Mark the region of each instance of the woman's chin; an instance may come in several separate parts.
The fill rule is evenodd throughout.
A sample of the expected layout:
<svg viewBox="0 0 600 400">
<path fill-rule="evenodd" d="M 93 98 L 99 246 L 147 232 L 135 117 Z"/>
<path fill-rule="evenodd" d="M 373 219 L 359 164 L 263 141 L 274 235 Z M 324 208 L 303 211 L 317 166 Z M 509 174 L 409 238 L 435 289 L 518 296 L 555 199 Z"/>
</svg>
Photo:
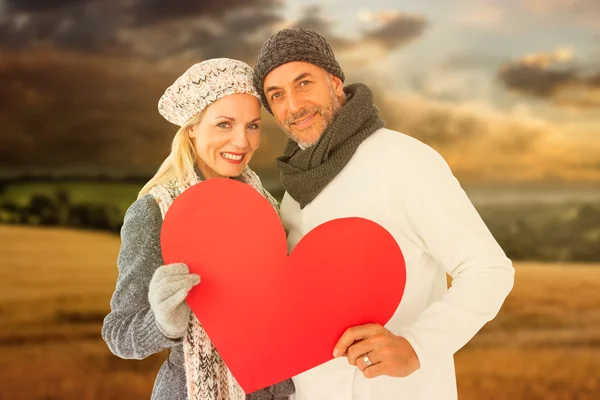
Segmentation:
<svg viewBox="0 0 600 400">
<path fill-rule="evenodd" d="M 221 166 L 216 172 L 221 176 L 230 178 L 240 176 L 243 171 L 246 165 L 245 163 L 241 164 L 237 164 L 239 165 L 234 164 L 225 166 Z"/>
</svg>

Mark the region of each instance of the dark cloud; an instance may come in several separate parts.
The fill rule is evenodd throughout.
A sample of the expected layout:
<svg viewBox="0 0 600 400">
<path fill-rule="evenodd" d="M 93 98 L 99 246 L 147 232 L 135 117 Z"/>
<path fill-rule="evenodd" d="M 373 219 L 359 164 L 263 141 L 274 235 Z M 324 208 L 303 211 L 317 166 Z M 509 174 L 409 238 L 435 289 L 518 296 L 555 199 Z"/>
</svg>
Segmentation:
<svg viewBox="0 0 600 400">
<path fill-rule="evenodd" d="M 225 52 L 230 48 L 244 48 L 248 36 L 262 29 L 268 28 L 281 19 L 275 12 L 280 3 L 275 0 L 224 0 L 220 1 L 154 0 L 132 0 L 118 1 L 88 0 L 54 1 L 46 2 L 29 0 L 25 2 L 12 1 L 5 12 L 5 17 L 0 20 L 0 47 L 18 49 L 44 44 L 63 49 L 136 56 L 171 55 L 174 50 L 185 51 L 198 51 L 205 47 L 215 48 L 216 44 L 207 41 L 219 32 L 212 31 L 204 25 L 221 26 L 219 37 L 225 38 L 218 43 Z M 190 38 L 171 45 L 168 41 L 177 36 Z M 166 50 L 158 46 L 162 41 L 165 45 Z M 224 39 L 231 39 L 229 43 L 224 43 Z M 214 53 L 213 49 L 208 49 L 207 53 Z M 146 49 L 138 54 L 135 50 Z"/>
<path fill-rule="evenodd" d="M 321 12 L 322 8 L 318 5 L 312 5 L 305 8 L 302 16 L 294 25 L 295 27 L 313 30 L 322 34 L 330 34 L 331 23 L 322 17 Z"/>
<path fill-rule="evenodd" d="M 26 12 L 36 12 L 53 10 L 57 10 L 66 7 L 74 5 L 80 3 L 84 3 L 89 0 L 5 0 L 5 2 L 9 11 Z"/>
<path fill-rule="evenodd" d="M 424 18 L 420 16 L 414 16 L 393 12 L 385 12 L 374 17 L 378 22 L 378 26 L 374 29 L 363 32 L 362 36 L 356 40 L 350 40 L 335 34 L 332 30 L 333 22 L 323 17 L 321 7 L 317 5 L 312 5 L 305 8 L 301 18 L 292 26 L 313 30 L 325 37 L 335 52 L 356 49 L 366 44 L 374 43 L 383 47 L 387 50 L 395 49 L 421 36 L 426 26 L 426 22 Z"/>
<path fill-rule="evenodd" d="M 225 20 L 226 26 L 225 31 L 238 35 L 243 34 L 252 34 L 260 30 L 274 25 L 283 21 L 283 18 L 279 15 L 274 13 L 272 8 L 259 8 L 257 9 L 248 9 L 237 11 L 226 16 Z"/>
<path fill-rule="evenodd" d="M 55 7 L 42 9 L 37 12 L 9 12 L 9 18 L 0 21 L 0 31 L 7 34 L 0 37 L 0 47 L 21 49 L 42 44 L 50 45 L 66 49 L 73 49 L 91 52 L 96 51 L 103 51 L 119 47 L 117 35 L 120 28 L 126 26 L 129 17 L 126 13 L 123 5 L 119 6 L 95 1 L 74 1 L 59 7 L 55 3 Z"/>
<path fill-rule="evenodd" d="M 550 97 L 559 88 L 565 85 L 575 82 L 577 78 L 573 70 L 561 71 L 557 71 L 542 69 L 536 66 L 528 65 L 505 65 L 498 73 L 499 78 L 507 88 L 540 97 Z"/>
<path fill-rule="evenodd" d="M 48 49 L 39 49 L 28 53 L 0 51 L 0 169 L 16 171 L 23 170 L 68 171 L 117 171 L 152 174 L 166 157 L 176 127 L 163 120 L 156 110 L 158 98 L 185 68 L 177 68 L 177 72 L 164 72 L 151 63 Z M 388 89 L 375 90 L 374 96 L 388 127 L 418 138 L 441 152 L 447 159 L 461 180 L 472 181 L 495 179 L 502 181 L 518 180 L 524 175 L 562 169 L 565 165 L 544 158 L 534 167 L 540 169 L 532 172 L 530 160 L 538 156 L 539 143 L 548 134 L 548 127 L 500 114 L 481 105 L 456 106 L 418 98 L 391 98 Z M 274 159 L 280 154 L 286 139 L 272 118 L 264 112 L 261 147 L 252 162 L 263 178 L 278 179 Z"/>
<path fill-rule="evenodd" d="M 584 108 L 593 107 L 600 107 L 600 73 L 592 75 L 586 75 L 573 66 L 566 68 L 559 68 L 556 61 L 545 55 L 532 55 L 517 61 L 504 64 L 499 70 L 497 76 L 500 82 L 511 91 L 534 97 L 551 100 L 559 105 L 572 106 Z"/>
<path fill-rule="evenodd" d="M 294 23 L 291 27 L 309 29 L 315 31 L 326 39 L 335 53 L 354 48 L 359 44 L 335 34 L 331 30 L 333 23 L 322 16 L 322 8 L 318 5 L 312 5 L 304 8 L 301 18 Z"/>
<path fill-rule="evenodd" d="M 282 21 L 282 17 L 266 9 L 246 9 L 229 13 L 218 21 L 219 29 L 213 30 L 201 25 L 189 31 L 187 35 L 187 40 L 178 44 L 173 49 L 173 43 L 166 42 L 163 47 L 172 49 L 171 55 L 192 48 L 197 57 L 204 59 L 222 57 L 238 59 L 253 65 L 264 38 L 271 34 L 274 25 Z"/>
<path fill-rule="evenodd" d="M 145 24 L 180 18 L 187 18 L 195 16 L 208 16 L 217 17 L 222 16 L 226 13 L 236 9 L 254 7 L 258 8 L 263 7 L 273 7 L 280 3 L 276 0 L 221 0 L 217 1 L 209 0 L 140 0 L 135 10 L 137 23 Z"/>
<path fill-rule="evenodd" d="M 386 21 L 379 27 L 364 34 L 364 41 L 370 41 L 381 45 L 388 50 L 392 50 L 402 46 L 409 42 L 418 38 L 422 35 L 427 25 L 426 20 L 422 17 L 403 14 L 398 14 Z"/>
<path fill-rule="evenodd" d="M 29 52 L 0 51 L 0 164 L 0 170 L 91 171 L 115 171 L 150 174 L 155 171 L 169 152 L 171 139 L 178 128 L 163 119 L 157 111 L 158 100 L 165 90 L 189 65 L 183 65 L 174 72 L 165 72 L 146 62 L 47 49 L 37 49 Z M 252 163 L 258 170 L 270 172 L 273 178 L 274 159 L 282 150 L 285 138 L 272 119 L 264 124 L 260 153 Z"/>
<path fill-rule="evenodd" d="M 164 155 L 174 128 L 161 118 L 156 111 L 156 104 L 165 87 L 174 79 L 150 68 L 146 64 L 138 65 L 126 61 L 108 60 L 92 56 L 82 57 L 78 55 L 48 50 L 29 54 L 2 52 L 3 63 L 0 72 L 0 167 L 93 167 L 101 170 L 105 167 L 139 170 L 148 169 Z"/>
</svg>

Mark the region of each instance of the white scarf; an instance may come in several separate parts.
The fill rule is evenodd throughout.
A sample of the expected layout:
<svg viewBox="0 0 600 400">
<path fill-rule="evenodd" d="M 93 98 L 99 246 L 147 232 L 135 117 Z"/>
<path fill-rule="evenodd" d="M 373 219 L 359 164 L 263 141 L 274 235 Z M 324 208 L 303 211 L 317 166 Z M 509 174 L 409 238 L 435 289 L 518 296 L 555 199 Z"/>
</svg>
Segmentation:
<svg viewBox="0 0 600 400">
<path fill-rule="evenodd" d="M 192 311 L 186 335 L 183 342 L 183 348 L 184 352 L 187 390 L 189 400 L 245 400 L 245 394 L 215 349 L 194 313 Z M 181 185 L 176 182 L 166 185 L 158 185 L 152 188 L 150 192 L 159 205 L 163 219 L 173 200 L 190 187 L 201 181 L 197 176 L 192 181 Z M 236 178 L 254 188 L 271 203 L 278 214 L 279 207 L 277 202 L 263 187 L 259 178 L 250 168 L 246 167 L 240 176 Z"/>
</svg>

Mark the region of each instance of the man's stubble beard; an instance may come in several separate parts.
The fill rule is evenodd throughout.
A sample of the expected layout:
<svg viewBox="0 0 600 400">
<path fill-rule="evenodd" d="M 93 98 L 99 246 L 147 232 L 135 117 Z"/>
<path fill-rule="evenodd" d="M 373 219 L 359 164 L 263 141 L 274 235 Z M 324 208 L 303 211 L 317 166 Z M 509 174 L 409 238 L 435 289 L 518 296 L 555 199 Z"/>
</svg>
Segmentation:
<svg viewBox="0 0 600 400">
<path fill-rule="evenodd" d="M 279 124 L 289 138 L 294 141 L 303 149 L 308 148 L 317 143 L 326 129 L 331 125 L 342 109 L 342 104 L 335 94 L 330 80 L 328 78 L 329 93 L 330 95 L 329 102 L 325 107 L 321 106 L 315 106 L 308 109 L 303 109 L 292 115 L 282 123 Z M 306 116 L 314 114 L 315 112 L 322 116 L 322 125 L 316 137 L 310 142 L 302 142 L 291 128 L 292 122 L 301 119 Z M 310 126 L 306 129 L 314 129 L 314 126 Z"/>
</svg>

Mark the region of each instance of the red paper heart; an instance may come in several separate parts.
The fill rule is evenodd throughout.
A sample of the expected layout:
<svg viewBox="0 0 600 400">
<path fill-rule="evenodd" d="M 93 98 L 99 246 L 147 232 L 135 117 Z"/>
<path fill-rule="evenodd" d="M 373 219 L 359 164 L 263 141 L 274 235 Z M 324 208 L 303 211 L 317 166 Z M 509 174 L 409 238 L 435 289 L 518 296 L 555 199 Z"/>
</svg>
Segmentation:
<svg viewBox="0 0 600 400">
<path fill-rule="evenodd" d="M 369 323 L 386 324 L 396 310 L 403 295 L 406 276 L 404 258 L 394 238 L 380 225 L 362 218 L 344 218 L 330 221 L 315 228 L 304 237 L 288 258 L 285 233 L 279 218 L 267 200 L 247 184 L 227 179 L 211 179 L 191 187 L 176 199 L 166 214 L 161 234 L 163 258 L 166 263 L 183 262 L 202 277 L 202 282 L 190 291 L 187 300 L 219 353 L 244 391 L 248 393 L 287 379 L 332 359 L 333 347 L 347 327 Z"/>
</svg>

